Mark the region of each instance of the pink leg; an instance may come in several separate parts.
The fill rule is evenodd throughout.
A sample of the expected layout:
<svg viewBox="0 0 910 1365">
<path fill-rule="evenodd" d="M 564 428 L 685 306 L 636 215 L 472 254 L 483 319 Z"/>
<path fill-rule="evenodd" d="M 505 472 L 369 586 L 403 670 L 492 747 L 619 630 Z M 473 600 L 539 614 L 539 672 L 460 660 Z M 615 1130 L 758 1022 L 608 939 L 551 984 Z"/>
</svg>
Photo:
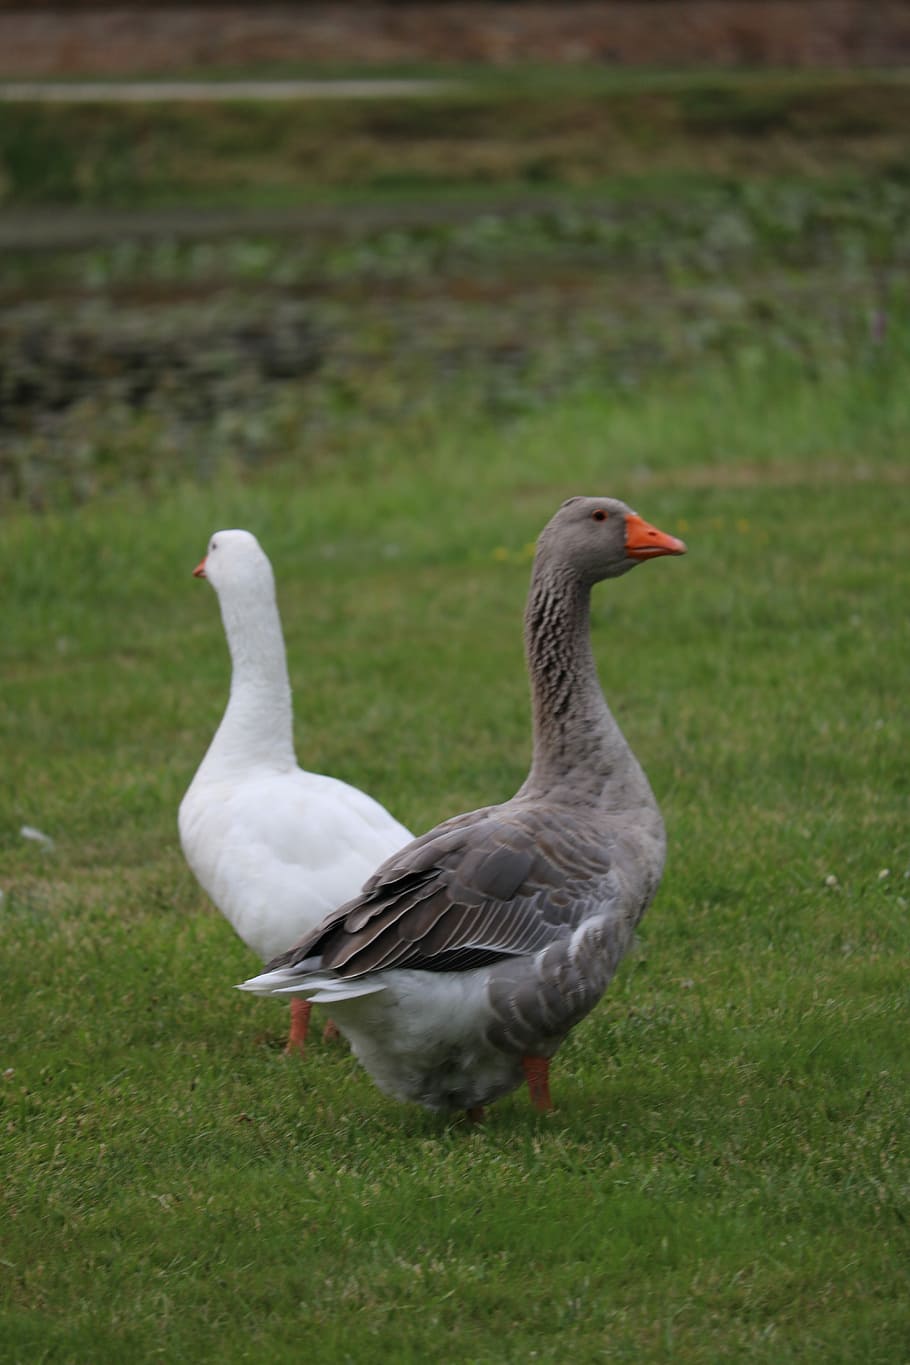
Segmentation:
<svg viewBox="0 0 910 1365">
<path fill-rule="evenodd" d="M 287 1056 L 297 1052 L 303 1057 L 305 1050 L 305 1043 L 311 1009 L 310 1002 L 299 997 L 293 997 L 290 1004 L 291 1014 L 291 1025 L 285 1052 Z"/>
<path fill-rule="evenodd" d="M 532 1104 L 539 1112 L 548 1112 L 552 1110 L 553 1106 L 549 1090 L 549 1059 L 540 1057 L 526 1056 L 522 1058 L 522 1067 L 529 1089 Z"/>
</svg>

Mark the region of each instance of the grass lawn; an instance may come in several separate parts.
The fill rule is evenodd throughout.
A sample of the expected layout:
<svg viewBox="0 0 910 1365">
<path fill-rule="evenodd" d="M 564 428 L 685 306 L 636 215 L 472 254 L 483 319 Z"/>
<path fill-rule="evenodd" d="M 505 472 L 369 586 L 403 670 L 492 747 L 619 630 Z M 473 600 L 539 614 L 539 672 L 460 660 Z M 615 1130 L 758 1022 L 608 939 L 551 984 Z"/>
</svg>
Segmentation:
<svg viewBox="0 0 910 1365">
<path fill-rule="evenodd" d="M 8 414 L 0 456 L 2 629 L 0 840 L 2 1182 L 0 1358 L 17 1362 L 222 1361 L 717 1362 L 905 1364 L 910 1357 L 910 1092 L 907 526 L 910 344 L 900 176 L 879 167 L 861 192 L 825 183 L 784 192 L 740 167 L 728 189 L 647 189 L 602 237 L 590 203 L 571 221 L 482 215 L 461 228 L 346 227 L 332 240 L 137 244 L 15 257 L 7 277 Z M 195 885 L 176 844 L 176 808 L 224 707 L 229 670 L 214 594 L 190 576 L 213 529 L 242 524 L 257 533 L 274 562 L 294 684 L 300 761 L 366 787 L 414 830 L 515 791 L 530 755 L 520 623 L 534 537 L 561 499 L 575 492 L 614 494 L 690 544 L 686 559 L 660 561 L 595 591 L 593 636 L 606 694 L 650 777 L 668 823 L 669 857 L 662 889 L 604 1002 L 571 1036 L 553 1067 L 554 1115 L 541 1117 L 516 1093 L 473 1129 L 382 1098 L 341 1047 L 313 1042 L 305 1063 L 284 1058 L 285 1009 L 232 990 L 256 964 Z M 288 377 L 248 341 L 266 315 L 312 347 L 313 366 Z M 129 342 L 154 349 L 138 388 Z"/>
</svg>

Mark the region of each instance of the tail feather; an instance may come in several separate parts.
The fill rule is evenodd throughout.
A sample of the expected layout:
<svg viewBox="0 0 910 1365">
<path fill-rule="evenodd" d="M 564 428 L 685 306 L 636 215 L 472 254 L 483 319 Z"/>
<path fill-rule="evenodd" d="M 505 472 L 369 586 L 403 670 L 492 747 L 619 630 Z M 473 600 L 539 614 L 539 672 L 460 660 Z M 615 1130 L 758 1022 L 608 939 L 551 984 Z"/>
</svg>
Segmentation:
<svg viewBox="0 0 910 1365">
<path fill-rule="evenodd" d="M 386 989 L 383 985 L 375 983 L 355 982 L 346 984 L 344 989 L 321 989 L 312 994 L 307 993 L 308 1000 L 312 1003 L 332 1005 L 342 1000 L 347 1000 L 378 993 Z M 286 987 L 274 993 L 283 995 L 295 993 L 294 988 Z"/>
<path fill-rule="evenodd" d="M 237 988 L 265 995 L 272 994 L 278 986 L 291 981 L 300 980 L 299 974 L 289 969 L 282 968 L 272 971 L 267 971 L 238 984 Z"/>
<path fill-rule="evenodd" d="M 322 972 L 301 973 L 298 969 L 278 968 L 250 978 L 236 988 L 265 996 L 303 995 L 313 1003 L 332 1004 L 340 1000 L 357 998 L 361 996 L 377 993 L 385 989 L 384 985 L 377 980 L 345 979 Z"/>
</svg>

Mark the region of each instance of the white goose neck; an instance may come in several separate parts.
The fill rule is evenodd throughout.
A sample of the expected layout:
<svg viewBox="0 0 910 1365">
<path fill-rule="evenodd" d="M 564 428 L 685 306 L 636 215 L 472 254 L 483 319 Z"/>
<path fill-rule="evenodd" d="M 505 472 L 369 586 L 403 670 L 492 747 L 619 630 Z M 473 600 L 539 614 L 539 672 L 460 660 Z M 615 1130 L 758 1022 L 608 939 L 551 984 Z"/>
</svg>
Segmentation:
<svg viewBox="0 0 910 1365">
<path fill-rule="evenodd" d="M 293 738 L 292 699 L 280 618 L 273 590 L 268 596 L 260 590 L 253 594 L 233 589 L 220 597 L 220 607 L 232 663 L 232 675 L 228 705 L 207 757 L 221 769 L 237 768 L 247 770 L 252 763 L 282 770 L 296 766 Z"/>
</svg>

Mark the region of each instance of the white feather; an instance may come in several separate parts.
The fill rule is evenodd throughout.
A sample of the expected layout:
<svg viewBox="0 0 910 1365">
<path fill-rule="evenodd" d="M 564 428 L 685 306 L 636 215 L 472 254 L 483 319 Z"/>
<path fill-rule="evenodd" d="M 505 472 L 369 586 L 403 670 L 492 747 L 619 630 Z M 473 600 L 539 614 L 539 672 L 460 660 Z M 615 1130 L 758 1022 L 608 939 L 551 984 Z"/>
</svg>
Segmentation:
<svg viewBox="0 0 910 1365">
<path fill-rule="evenodd" d="M 337 779 L 299 769 L 294 749 L 291 697 L 282 632 L 270 563 L 253 535 L 243 530 L 219 531 L 211 540 L 203 571 L 217 592 L 233 664 L 230 697 L 222 722 L 180 806 L 178 824 L 184 854 L 197 879 L 246 944 L 265 962 L 287 949 L 339 905 L 356 894 L 378 865 L 412 838 L 409 832 L 369 795 Z"/>
</svg>

